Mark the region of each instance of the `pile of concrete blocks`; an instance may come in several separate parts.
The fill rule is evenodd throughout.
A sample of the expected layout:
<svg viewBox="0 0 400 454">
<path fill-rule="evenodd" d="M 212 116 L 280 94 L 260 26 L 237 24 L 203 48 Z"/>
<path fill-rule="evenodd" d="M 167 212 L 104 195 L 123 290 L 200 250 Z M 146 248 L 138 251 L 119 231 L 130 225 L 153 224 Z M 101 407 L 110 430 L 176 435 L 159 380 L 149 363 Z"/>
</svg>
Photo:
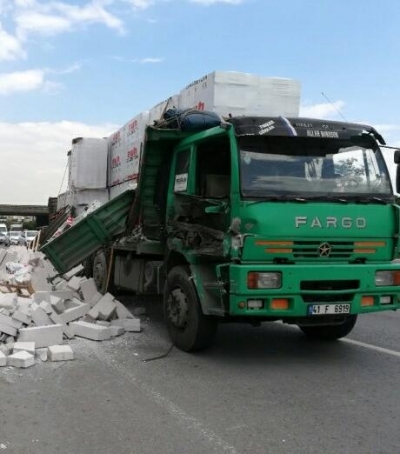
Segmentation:
<svg viewBox="0 0 400 454">
<path fill-rule="evenodd" d="M 29 296 L 21 296 L 16 292 L 0 293 L 0 366 L 30 367 L 35 363 L 35 356 L 53 361 L 68 360 L 73 359 L 73 352 L 68 344 L 68 340 L 79 337 L 97 341 L 107 340 L 128 332 L 140 332 L 140 319 L 136 318 L 129 310 L 110 293 L 103 295 L 97 291 L 94 281 L 77 275 L 82 270 L 78 267 L 61 277 L 57 278 L 50 290 L 37 291 Z"/>
</svg>

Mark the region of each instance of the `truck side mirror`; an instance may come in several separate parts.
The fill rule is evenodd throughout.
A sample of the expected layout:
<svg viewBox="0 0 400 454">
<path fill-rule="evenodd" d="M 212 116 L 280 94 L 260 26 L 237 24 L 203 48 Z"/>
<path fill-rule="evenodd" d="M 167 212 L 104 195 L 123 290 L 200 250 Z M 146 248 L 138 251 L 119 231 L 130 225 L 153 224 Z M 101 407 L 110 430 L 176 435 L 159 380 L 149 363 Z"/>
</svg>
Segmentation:
<svg viewBox="0 0 400 454">
<path fill-rule="evenodd" d="M 400 161 L 400 150 L 396 150 L 394 154 L 394 161 L 396 165 L 396 187 L 395 189 L 397 194 L 399 194 L 400 190 L 400 165 L 399 167 Z"/>
</svg>

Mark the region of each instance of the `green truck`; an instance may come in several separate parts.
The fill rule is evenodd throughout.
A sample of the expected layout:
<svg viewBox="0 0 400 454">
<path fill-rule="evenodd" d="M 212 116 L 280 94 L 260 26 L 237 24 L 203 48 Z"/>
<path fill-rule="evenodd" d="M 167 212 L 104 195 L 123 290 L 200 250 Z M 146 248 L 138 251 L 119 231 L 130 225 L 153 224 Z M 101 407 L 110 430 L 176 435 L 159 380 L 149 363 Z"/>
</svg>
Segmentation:
<svg viewBox="0 0 400 454">
<path fill-rule="evenodd" d="M 266 321 L 280 321 L 296 325 L 311 339 L 332 340 L 345 336 L 354 328 L 358 314 L 400 309 L 400 265 L 392 261 L 399 255 L 400 211 L 396 204 L 388 170 L 379 146 L 385 143 L 379 132 L 369 125 L 302 118 L 242 116 L 222 121 L 215 126 L 204 126 L 193 131 L 174 128 L 147 126 L 143 147 L 138 187 L 110 201 L 59 237 L 47 243 L 42 250 L 61 274 L 84 260 L 87 269 L 103 292 L 112 286 L 139 294 L 162 294 L 166 326 L 173 343 L 183 351 L 198 351 L 212 344 L 219 322 L 242 322 L 257 325 Z"/>
</svg>

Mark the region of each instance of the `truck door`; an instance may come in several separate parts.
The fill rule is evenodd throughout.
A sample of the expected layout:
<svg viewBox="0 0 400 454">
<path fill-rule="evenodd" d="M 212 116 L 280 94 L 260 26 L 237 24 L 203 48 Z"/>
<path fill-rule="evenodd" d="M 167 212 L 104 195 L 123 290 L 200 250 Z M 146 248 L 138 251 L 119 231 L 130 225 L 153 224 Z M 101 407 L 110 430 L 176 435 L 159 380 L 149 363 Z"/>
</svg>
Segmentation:
<svg viewBox="0 0 400 454">
<path fill-rule="evenodd" d="M 172 195 L 169 206 L 169 218 L 173 221 L 192 225 L 192 231 L 202 231 L 210 229 L 222 232 L 226 232 L 228 228 L 231 172 L 231 164 L 229 140 L 227 136 L 220 136 L 209 139 L 204 139 L 193 143 L 190 148 L 180 150 L 176 155 L 172 186 Z"/>
</svg>

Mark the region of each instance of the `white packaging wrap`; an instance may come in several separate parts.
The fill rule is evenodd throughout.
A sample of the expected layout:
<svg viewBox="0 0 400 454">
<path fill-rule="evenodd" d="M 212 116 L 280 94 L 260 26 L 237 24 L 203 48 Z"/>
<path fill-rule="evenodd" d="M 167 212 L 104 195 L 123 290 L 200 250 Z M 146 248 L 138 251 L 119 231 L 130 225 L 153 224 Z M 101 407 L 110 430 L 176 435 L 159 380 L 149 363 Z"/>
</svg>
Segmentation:
<svg viewBox="0 0 400 454">
<path fill-rule="evenodd" d="M 212 111 L 226 117 L 230 115 L 235 116 L 245 115 L 264 116 L 274 116 L 297 117 L 299 113 L 300 99 L 300 83 L 292 79 L 265 77 L 244 73 L 215 71 L 193 82 L 180 92 L 178 106 L 182 109 L 191 108 Z"/>
<path fill-rule="evenodd" d="M 144 138 L 146 125 L 148 124 L 149 112 L 142 112 L 127 123 L 112 135 L 109 137 L 109 154 L 108 158 L 109 162 L 109 187 L 115 186 L 129 180 L 137 181 L 139 170 L 140 161 Z"/>
<path fill-rule="evenodd" d="M 101 189 L 107 187 L 107 168 L 108 146 L 108 140 L 100 138 L 78 138 L 73 140 L 70 157 L 69 176 L 68 188 L 73 190 L 88 189 Z"/>
<path fill-rule="evenodd" d="M 97 200 L 101 205 L 109 201 L 109 191 L 107 187 L 103 189 L 91 189 L 70 191 L 66 193 L 66 204 L 75 207 L 75 216 L 76 216 L 87 210 L 91 203 Z"/>
</svg>

